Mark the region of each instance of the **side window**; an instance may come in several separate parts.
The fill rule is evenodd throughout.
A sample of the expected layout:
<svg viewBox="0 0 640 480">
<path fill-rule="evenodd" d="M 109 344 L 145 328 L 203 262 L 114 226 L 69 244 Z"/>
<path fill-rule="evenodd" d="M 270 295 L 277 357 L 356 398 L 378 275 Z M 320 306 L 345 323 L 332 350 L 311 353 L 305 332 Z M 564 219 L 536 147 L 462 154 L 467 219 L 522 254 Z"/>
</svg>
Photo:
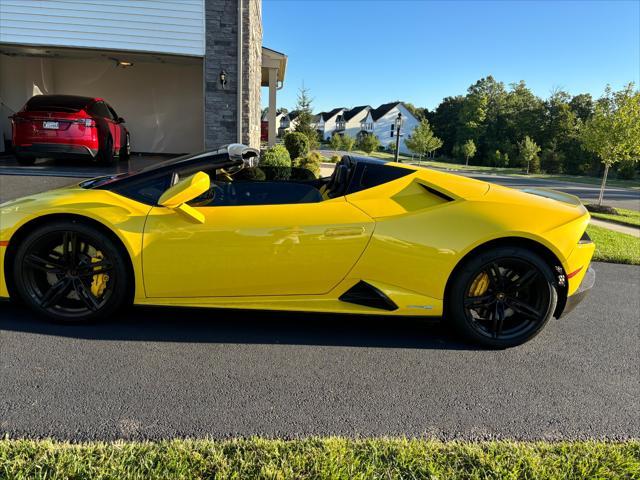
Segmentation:
<svg viewBox="0 0 640 480">
<path fill-rule="evenodd" d="M 106 104 L 104 105 L 106 105 L 111 117 L 113 120 L 117 120 L 119 118 L 117 114 L 114 109 L 110 106 Z"/>
<path fill-rule="evenodd" d="M 109 119 L 112 119 L 111 114 L 104 102 L 96 102 L 91 108 L 91 113 L 95 115 Z"/>
<path fill-rule="evenodd" d="M 202 207 L 229 206 L 270 205 L 288 204 L 315 203 L 323 200 L 321 193 L 315 186 L 306 182 L 315 180 L 315 176 L 305 169 L 269 167 L 256 167 L 254 168 L 247 168 L 235 173 L 230 173 L 224 169 L 218 169 L 214 172 L 208 172 L 212 181 L 212 186 L 209 192 L 204 194 L 190 202 L 190 205 Z"/>
</svg>

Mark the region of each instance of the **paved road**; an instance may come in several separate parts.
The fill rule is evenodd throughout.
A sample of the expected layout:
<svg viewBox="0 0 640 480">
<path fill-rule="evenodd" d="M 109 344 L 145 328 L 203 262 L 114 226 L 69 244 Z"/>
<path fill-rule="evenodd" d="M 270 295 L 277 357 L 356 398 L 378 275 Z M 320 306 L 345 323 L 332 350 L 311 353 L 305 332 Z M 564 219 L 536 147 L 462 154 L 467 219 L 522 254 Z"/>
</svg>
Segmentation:
<svg viewBox="0 0 640 480">
<path fill-rule="evenodd" d="M 0 435 L 35 437 L 48 436 L 65 439 L 155 439 L 179 436 L 220 438 L 237 435 L 297 436 L 316 435 L 400 435 L 474 439 L 509 438 L 515 439 L 640 438 L 640 296 L 640 267 L 595 264 L 598 280 L 592 296 L 567 318 L 552 322 L 532 343 L 505 351 L 481 351 L 458 342 L 442 328 L 414 320 L 382 319 L 356 317 L 187 310 L 134 310 L 100 325 L 71 327 L 42 323 L 24 309 L 0 303 Z"/>
<path fill-rule="evenodd" d="M 450 172 L 474 178 L 515 188 L 540 187 L 553 189 L 568 193 L 579 197 L 585 203 L 596 203 L 599 195 L 599 186 L 543 179 L 493 174 L 479 173 L 476 172 L 472 173 L 457 171 L 455 172 Z M 605 204 L 610 205 L 614 207 L 640 210 L 640 190 L 608 186 L 605 190 Z"/>
</svg>

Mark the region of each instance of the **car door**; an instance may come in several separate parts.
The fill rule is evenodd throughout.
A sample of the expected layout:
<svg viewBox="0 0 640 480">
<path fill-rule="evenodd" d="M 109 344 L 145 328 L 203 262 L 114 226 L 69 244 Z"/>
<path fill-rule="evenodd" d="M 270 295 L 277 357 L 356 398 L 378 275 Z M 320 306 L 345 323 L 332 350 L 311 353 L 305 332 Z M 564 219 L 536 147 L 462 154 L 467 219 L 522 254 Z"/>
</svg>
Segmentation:
<svg viewBox="0 0 640 480">
<path fill-rule="evenodd" d="M 173 210 L 155 206 L 149 213 L 144 230 L 142 258 L 146 296 L 159 298 L 323 294 L 328 292 L 347 275 L 366 247 L 374 229 L 374 221 L 359 209 L 340 197 L 331 200 L 291 204 L 226 205 L 194 206 L 204 217 L 204 223 L 193 222 Z M 245 198 L 251 188 L 245 186 L 238 198 Z M 289 184 L 282 183 L 278 192 L 280 197 Z"/>
</svg>

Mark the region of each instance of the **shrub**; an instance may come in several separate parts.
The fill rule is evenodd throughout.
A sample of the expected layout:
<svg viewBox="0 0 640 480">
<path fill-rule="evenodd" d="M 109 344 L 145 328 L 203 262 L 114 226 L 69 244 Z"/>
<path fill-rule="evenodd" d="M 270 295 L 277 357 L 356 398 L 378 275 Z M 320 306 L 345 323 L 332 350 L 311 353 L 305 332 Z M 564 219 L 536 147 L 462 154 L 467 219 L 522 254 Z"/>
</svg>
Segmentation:
<svg viewBox="0 0 640 480">
<path fill-rule="evenodd" d="M 261 167 L 271 167 L 273 180 L 286 180 L 290 179 L 292 162 L 288 151 L 283 145 L 277 144 L 267 150 L 262 157 L 260 164 Z"/>
<path fill-rule="evenodd" d="M 296 158 L 304 156 L 309 152 L 310 146 L 309 138 L 306 134 L 299 132 L 288 132 L 284 137 L 284 144 L 291 158 Z"/>
<path fill-rule="evenodd" d="M 267 149 L 262 158 L 260 164 L 261 166 L 280 167 L 286 167 L 290 168 L 292 164 L 290 155 L 288 151 L 282 144 L 277 144 Z"/>
<path fill-rule="evenodd" d="M 332 155 L 330 159 L 330 162 L 333 163 L 338 163 L 340 160 L 340 156 L 338 155 Z"/>
<path fill-rule="evenodd" d="M 348 152 L 352 151 L 355 145 L 355 140 L 351 137 L 346 135 L 342 137 L 342 149 Z"/>
<path fill-rule="evenodd" d="M 306 156 L 297 158 L 294 162 L 294 166 L 298 168 L 303 168 L 308 170 L 312 172 L 317 179 L 320 175 L 320 169 L 322 158 L 317 152 L 309 152 Z"/>
<path fill-rule="evenodd" d="M 380 147 L 380 143 L 378 139 L 375 135 L 371 134 L 362 134 L 358 140 L 357 144 L 357 148 L 363 151 L 368 154 L 370 154 L 375 151 Z"/>
<path fill-rule="evenodd" d="M 329 143 L 331 148 L 332 149 L 336 151 L 341 150 L 342 150 L 343 146 L 343 139 L 341 135 L 335 134 L 331 137 L 331 138 Z"/>
</svg>

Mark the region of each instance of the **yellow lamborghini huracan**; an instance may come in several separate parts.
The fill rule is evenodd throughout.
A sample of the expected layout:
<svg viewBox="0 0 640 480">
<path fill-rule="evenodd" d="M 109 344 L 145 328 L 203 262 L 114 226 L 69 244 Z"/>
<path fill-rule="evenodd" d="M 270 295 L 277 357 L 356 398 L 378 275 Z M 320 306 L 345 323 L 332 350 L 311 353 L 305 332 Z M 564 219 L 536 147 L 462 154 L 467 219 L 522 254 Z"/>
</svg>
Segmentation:
<svg viewBox="0 0 640 480">
<path fill-rule="evenodd" d="M 553 316 L 558 317 L 578 302 L 595 282 L 589 265 L 595 247 L 585 232 L 590 216 L 576 197 L 548 190 L 521 191 L 419 167 L 351 156 L 342 157 L 331 177 L 317 179 L 303 169 L 260 166 L 258 152 L 240 145 L 174 159 L 137 172 L 92 179 L 72 186 L 0 204 L 0 296 L 19 300 L 34 310 L 59 321 L 72 322 L 108 317 L 126 304 L 305 311 L 356 314 L 441 317 L 473 341 L 491 347 L 510 347 L 534 337 Z"/>
</svg>

